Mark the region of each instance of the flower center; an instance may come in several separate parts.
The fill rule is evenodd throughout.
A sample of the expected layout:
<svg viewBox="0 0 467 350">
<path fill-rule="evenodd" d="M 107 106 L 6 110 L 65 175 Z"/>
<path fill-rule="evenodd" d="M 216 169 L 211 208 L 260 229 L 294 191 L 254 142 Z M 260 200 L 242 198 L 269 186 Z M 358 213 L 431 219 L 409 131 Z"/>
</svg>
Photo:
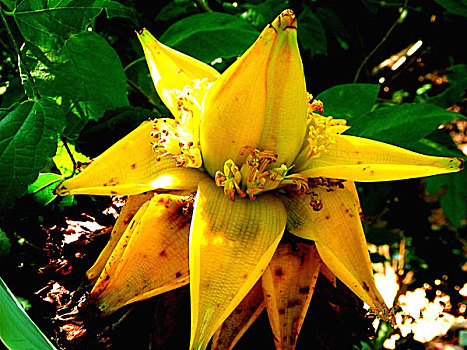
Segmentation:
<svg viewBox="0 0 467 350">
<path fill-rule="evenodd" d="M 277 158 L 277 154 L 268 150 L 261 151 L 248 146 L 245 146 L 242 152 L 250 152 L 241 168 L 240 168 L 230 159 L 225 162 L 223 171 L 217 171 L 215 177 L 216 185 L 224 187 L 224 193 L 229 196 L 232 201 L 236 192 L 241 197 L 249 196 L 250 200 L 254 200 L 256 195 L 262 192 L 268 191 L 288 186 L 291 189 L 302 193 L 308 189 L 307 178 L 297 174 L 286 175 L 290 169 L 284 164 L 276 168 L 266 169 L 268 165 L 275 162 Z"/>
<path fill-rule="evenodd" d="M 244 147 L 242 151 L 249 153 L 243 165 L 237 166 L 231 158 L 224 163 L 223 171 L 217 171 L 215 175 L 216 185 L 224 187 L 224 191 L 233 201 L 236 192 L 240 197 L 248 196 L 252 201 L 259 193 L 285 187 L 300 194 L 308 193 L 309 188 L 321 183 L 324 179 L 308 179 L 297 172 L 306 168 L 314 158 L 319 157 L 334 141 L 333 135 L 342 133 L 350 127 L 346 125 L 346 120 L 323 116 L 314 112 L 323 113 L 323 102 L 316 100 L 309 93 L 308 98 L 307 117 L 308 133 L 301 150 L 295 161 L 295 164 L 289 167 L 283 163 L 279 167 L 273 168 L 269 165 L 276 162 L 278 155 L 273 151 L 255 149 L 249 146 Z M 294 173 L 288 174 L 293 167 Z"/>
</svg>

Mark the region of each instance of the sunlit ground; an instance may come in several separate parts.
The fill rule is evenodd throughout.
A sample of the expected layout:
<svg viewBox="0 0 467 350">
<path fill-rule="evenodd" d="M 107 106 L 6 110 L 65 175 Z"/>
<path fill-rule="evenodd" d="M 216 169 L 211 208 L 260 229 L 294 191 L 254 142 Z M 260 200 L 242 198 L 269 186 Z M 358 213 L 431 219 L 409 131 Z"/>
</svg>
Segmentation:
<svg viewBox="0 0 467 350">
<path fill-rule="evenodd" d="M 397 331 L 384 341 L 383 346 L 387 349 L 396 349 L 396 341 L 401 338 L 413 333 L 413 339 L 422 343 L 428 343 L 436 337 L 446 334 L 447 331 L 454 326 L 462 328 L 467 328 L 466 318 L 462 316 L 457 317 L 451 314 L 450 311 L 459 311 L 459 313 L 464 313 L 466 308 L 466 304 L 451 305 L 450 296 L 443 293 L 435 288 L 442 283 L 438 280 L 433 281 L 433 285 L 426 283 L 422 288 L 418 288 L 413 291 L 398 294 L 399 289 L 398 278 L 396 272 L 400 263 L 396 260 L 392 266 L 389 262 L 372 264 L 376 272 L 375 277 L 376 284 L 389 308 L 397 305 L 403 310 L 396 313 L 395 319 Z M 378 247 L 369 245 L 370 252 L 377 252 L 389 258 L 389 246 L 382 246 Z M 436 291 L 436 297 L 430 303 L 425 291 L 433 289 Z M 465 298 L 467 295 L 467 282 L 458 292 Z M 379 321 L 375 320 L 373 324 L 376 329 L 378 327 Z M 395 298 L 399 299 L 395 304 Z M 411 278 L 410 273 L 407 278 Z M 436 348 L 442 349 L 442 347 L 434 347 Z M 453 347 L 449 349 L 457 349 Z"/>
</svg>

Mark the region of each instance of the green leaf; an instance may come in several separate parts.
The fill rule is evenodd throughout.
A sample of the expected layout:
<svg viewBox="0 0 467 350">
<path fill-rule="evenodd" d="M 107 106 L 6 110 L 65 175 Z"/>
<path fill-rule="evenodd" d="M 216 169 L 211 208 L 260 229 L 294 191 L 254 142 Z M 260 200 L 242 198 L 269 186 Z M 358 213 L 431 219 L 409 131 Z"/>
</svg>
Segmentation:
<svg viewBox="0 0 467 350">
<path fill-rule="evenodd" d="M 344 25 L 337 14 L 334 10 L 328 7 L 318 7 L 316 10 L 316 16 L 321 19 L 322 24 L 326 31 L 328 33 L 337 37 L 346 38 L 350 38 L 350 34 L 346 30 Z"/>
<path fill-rule="evenodd" d="M 86 127 L 76 141 L 76 145 L 80 151 L 91 157 L 96 157 L 112 145 L 137 127 L 144 121 L 158 117 L 155 113 L 146 109 L 135 107 L 123 107 L 106 113 L 102 119 L 97 122 L 91 121 Z"/>
<path fill-rule="evenodd" d="M 0 108 L 7 108 L 15 103 L 21 102 L 25 97 L 24 89 L 21 83 L 21 79 L 19 77 L 15 77 L 6 83 L 6 91 L 1 95 L 1 99 Z"/>
<path fill-rule="evenodd" d="M 137 14 L 135 9 L 124 5 L 115 1 L 106 2 L 105 9 L 108 18 L 115 18 L 113 17 L 125 18 L 131 21 L 136 28 L 140 27 L 138 20 Z"/>
<path fill-rule="evenodd" d="M 373 244 L 381 246 L 382 245 L 391 245 L 395 243 L 399 243 L 402 237 L 393 230 L 385 228 L 377 227 L 370 225 L 365 225 L 365 234 L 367 241 Z M 372 258 L 371 261 L 376 262 Z"/>
<path fill-rule="evenodd" d="M 162 9 L 158 14 L 155 19 L 156 23 L 158 21 L 167 22 L 176 20 L 180 17 L 193 14 L 197 12 L 196 8 L 193 1 L 189 0 L 173 0 L 163 7 Z"/>
<path fill-rule="evenodd" d="M 454 149 L 449 148 L 427 137 L 423 137 L 415 142 L 410 143 L 410 149 L 417 152 L 430 155 L 438 156 L 462 157 L 462 152 L 458 148 Z M 451 137 L 450 142 L 456 147 Z"/>
<path fill-rule="evenodd" d="M 379 84 L 344 84 L 342 85 L 338 85 L 328 89 L 319 94 L 316 98 L 323 102 L 325 115 L 330 115 L 336 118 L 343 118 L 348 120 L 350 126 L 352 126 L 355 119 L 371 111 L 376 102 L 378 96 L 379 88 Z"/>
<path fill-rule="evenodd" d="M 274 20 L 277 15 L 290 6 L 288 1 L 278 0 L 267 0 L 257 5 L 248 4 L 248 10 L 242 13 L 242 18 L 246 19 L 250 23 L 259 30 L 261 30 L 270 23 Z"/>
<path fill-rule="evenodd" d="M 35 101 L 26 101 L 7 109 L 0 109 L 0 210 L 10 207 L 14 204 L 14 200 L 26 193 L 27 186 L 34 182 L 40 170 L 45 166 L 47 159 L 55 154 L 58 133 L 62 131 L 64 123 L 63 112 L 52 99 L 42 99 Z"/>
<path fill-rule="evenodd" d="M 106 40 L 96 33 L 87 31 L 72 36 L 59 51 L 41 49 L 31 44 L 27 44 L 24 49 L 27 64 L 30 70 L 36 86 L 41 95 L 55 98 L 65 110 L 69 110 L 80 118 L 67 116 L 67 125 L 66 136 L 75 136 L 89 119 L 98 120 L 106 110 L 129 105 L 126 93 L 126 78 L 120 60 L 116 53 Z M 31 87 L 28 81 L 25 81 L 25 86 L 30 96 L 32 95 Z M 80 123 L 79 119 L 85 121 Z"/>
<path fill-rule="evenodd" d="M 63 211 L 65 207 L 69 207 L 75 204 L 74 197 L 74 195 L 67 195 L 69 196 L 61 197 L 57 205 L 57 207 L 59 211 Z"/>
<path fill-rule="evenodd" d="M 152 104 L 157 107 L 158 110 L 166 110 L 166 108 L 155 90 L 154 83 L 150 75 L 149 69 L 144 56 L 137 59 L 129 64 L 125 68 L 125 72 L 128 79 L 131 83 L 131 87 L 140 94 L 144 95 L 148 101 Z"/>
<path fill-rule="evenodd" d="M 17 350 L 47 350 L 56 349 L 29 317 L 23 309 L 18 301 L 0 277 L 0 338 L 7 348 Z"/>
<path fill-rule="evenodd" d="M 32 42 L 36 45 L 43 48 L 57 48 L 67 39 L 73 34 L 86 30 L 88 26 L 93 25 L 95 18 L 106 8 L 110 17 L 117 16 L 131 18 L 130 10 L 118 3 L 108 0 L 24 0 L 19 2 L 13 13 L 16 22 L 21 33 L 26 40 Z"/>
<path fill-rule="evenodd" d="M 298 38 L 301 45 L 304 49 L 309 49 L 312 56 L 316 54 L 327 54 L 327 43 L 326 34 L 323 26 L 321 22 L 318 17 L 309 10 L 304 10 L 300 15 L 298 19 Z"/>
<path fill-rule="evenodd" d="M 11 249 L 11 244 L 9 240 L 9 239 L 4 232 L 0 229 L 0 260 L 9 254 Z"/>
<path fill-rule="evenodd" d="M 58 183 L 64 179 L 63 176 L 57 174 L 51 173 L 40 173 L 38 177 L 35 182 L 28 186 L 28 193 L 31 194 L 36 202 L 44 206 L 52 202 L 57 196 L 53 192 Z"/>
<path fill-rule="evenodd" d="M 427 178 L 426 181 L 426 189 L 429 194 L 436 193 L 441 189 L 445 190 L 440 199 L 440 204 L 446 217 L 454 227 L 458 227 L 462 226 L 464 220 L 467 216 L 467 173 L 464 171 L 458 173 Z"/>
<path fill-rule="evenodd" d="M 447 76 L 450 86 L 444 91 L 440 94 L 427 99 L 427 102 L 432 103 L 444 108 L 448 108 L 462 101 L 462 97 L 464 93 L 467 88 L 467 65 L 463 64 L 459 64 L 449 68 L 449 72 Z"/>
<path fill-rule="evenodd" d="M 365 115 L 359 117 L 352 120 L 352 127 L 348 133 L 385 142 L 408 148 L 413 144 L 443 124 L 460 117 L 459 113 L 449 112 L 442 108 L 429 104 L 418 104 L 412 103 L 379 108 Z"/>
<path fill-rule="evenodd" d="M 346 30 L 342 22 L 336 12 L 330 8 L 326 7 L 318 7 L 316 10 L 316 15 L 320 20 L 325 30 L 327 35 L 332 35 L 335 39 L 340 45 L 343 50 L 348 50 L 350 46 L 350 34 Z"/>
<path fill-rule="evenodd" d="M 435 0 L 435 2 L 442 6 L 444 8 L 449 12 L 453 14 L 458 15 L 467 16 L 467 0 Z"/>
<path fill-rule="evenodd" d="M 182 52 L 205 62 L 209 63 L 218 58 L 226 58 L 240 56 L 256 39 L 259 34 L 257 30 L 245 21 L 232 15 L 218 12 L 209 12 L 190 16 L 179 21 L 167 29 L 160 38 L 161 42 Z"/>
<path fill-rule="evenodd" d="M 62 141 L 59 141 L 57 145 L 57 150 L 53 160 L 56 166 L 60 171 L 63 177 L 71 176 L 73 173 L 73 163 L 67 150 Z M 90 158 L 75 150 L 75 145 L 68 143 L 68 147 L 76 163 L 77 162 L 86 163 L 90 161 Z"/>
<path fill-rule="evenodd" d="M 101 0 L 53 0 L 49 1 L 41 0 L 22 0 L 17 6 L 14 11 L 14 17 L 21 33 L 27 41 L 34 42 L 37 46 L 47 48 L 56 47 L 59 45 L 72 34 L 80 32 L 86 29 L 100 13 L 103 9 Z"/>
</svg>

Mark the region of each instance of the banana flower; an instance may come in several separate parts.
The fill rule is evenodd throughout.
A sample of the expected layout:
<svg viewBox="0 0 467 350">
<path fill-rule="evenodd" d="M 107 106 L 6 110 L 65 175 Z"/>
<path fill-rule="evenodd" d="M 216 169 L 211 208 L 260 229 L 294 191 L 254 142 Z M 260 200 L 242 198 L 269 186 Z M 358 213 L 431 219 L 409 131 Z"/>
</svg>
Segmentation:
<svg viewBox="0 0 467 350">
<path fill-rule="evenodd" d="M 210 66 L 161 44 L 145 29 L 138 33 L 157 92 L 174 117 L 145 122 L 102 154 L 78 175 L 61 183 L 56 191 L 60 194 L 130 195 L 113 230 L 109 243 L 87 275 L 95 283 L 90 297 L 105 315 L 129 303 L 151 297 L 190 283 L 191 305 L 191 349 L 205 349 L 213 336 L 213 348 L 231 348 L 248 326 L 263 309 L 267 309 L 277 349 L 293 349 L 320 270 L 336 276 L 369 306 L 384 308 L 385 304 L 375 285 L 360 216 L 360 208 L 354 181 L 388 181 L 455 172 L 462 168 L 461 159 L 428 156 L 376 141 L 342 134 L 348 129 L 346 121 L 323 116 L 323 105 L 307 93 L 302 63 L 297 43 L 297 21 L 292 10 L 286 10 L 265 28 L 253 45 L 221 75 Z M 311 242 L 293 244 L 282 240 L 285 231 Z"/>
</svg>

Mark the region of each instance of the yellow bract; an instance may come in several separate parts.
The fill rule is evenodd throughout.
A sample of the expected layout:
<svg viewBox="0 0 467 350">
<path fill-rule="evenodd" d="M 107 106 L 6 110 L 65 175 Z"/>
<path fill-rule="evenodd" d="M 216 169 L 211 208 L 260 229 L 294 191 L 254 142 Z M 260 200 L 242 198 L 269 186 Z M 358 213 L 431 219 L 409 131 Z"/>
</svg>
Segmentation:
<svg viewBox="0 0 467 350">
<path fill-rule="evenodd" d="M 355 181 L 371 182 L 378 181 L 387 181 L 420 177 L 456 172 L 462 169 L 462 159 L 455 158 L 427 156 L 384 143 L 368 139 L 346 135 L 335 135 L 333 141 L 322 155 L 311 162 L 307 169 L 301 171 L 302 175 L 309 177 L 323 177 L 345 179 Z"/>
<path fill-rule="evenodd" d="M 382 181 L 443 174 L 460 170 L 463 162 L 459 159 L 427 156 L 375 141 L 341 134 L 349 128 L 345 121 L 324 116 L 322 103 L 307 95 L 301 59 L 297 44 L 296 20 L 292 10 L 286 10 L 267 26 L 253 45 L 220 76 L 212 67 L 161 44 L 145 29 L 139 35 L 157 92 L 174 117 L 146 122 L 107 150 L 78 175 L 61 183 L 56 190 L 59 195 L 74 194 L 131 195 L 114 228 L 110 242 L 88 274 L 89 279 L 97 281 L 91 293 L 92 299 L 104 313 L 109 313 L 125 304 L 159 294 L 190 282 L 192 331 L 191 349 L 205 349 L 214 333 L 214 349 L 231 348 L 262 310 L 267 307 L 278 349 L 294 349 L 319 270 L 334 283 L 336 276 L 371 307 L 386 307 L 373 281 L 370 261 L 359 215 L 361 210 L 353 181 Z M 294 235 L 310 240 L 310 244 L 279 243 L 286 229 Z M 167 192 L 192 196 L 186 197 L 156 193 Z"/>
<path fill-rule="evenodd" d="M 281 243 L 278 247 L 275 254 L 268 268 L 263 275 L 262 282 L 266 303 L 267 310 L 276 345 L 276 349 L 281 350 L 294 349 L 314 291 L 321 265 L 321 260 L 315 247 L 310 244 L 300 243 L 296 244 L 286 243 Z"/>
<path fill-rule="evenodd" d="M 244 147 L 271 151 L 277 154 L 277 164 L 291 165 L 302 145 L 306 130 L 306 91 L 303 70 L 296 39 L 296 20 L 291 10 L 283 12 L 271 25 L 266 27 L 253 45 L 231 66 L 222 74 L 209 90 L 205 98 L 200 133 L 204 166 L 211 176 L 222 168 L 225 161 L 230 158 L 238 165 L 245 161 L 248 154 L 242 152 Z"/>
<path fill-rule="evenodd" d="M 190 239 L 190 285 L 192 312 L 192 334 L 191 341 L 192 347 L 204 349 L 216 330 L 247 294 L 261 276 L 270 261 L 283 234 L 287 217 L 285 209 L 280 199 L 268 194 L 258 197 L 254 202 L 246 199 L 231 201 L 213 181 L 207 180 L 200 183 L 195 203 L 196 207 L 192 223 Z"/>
</svg>

